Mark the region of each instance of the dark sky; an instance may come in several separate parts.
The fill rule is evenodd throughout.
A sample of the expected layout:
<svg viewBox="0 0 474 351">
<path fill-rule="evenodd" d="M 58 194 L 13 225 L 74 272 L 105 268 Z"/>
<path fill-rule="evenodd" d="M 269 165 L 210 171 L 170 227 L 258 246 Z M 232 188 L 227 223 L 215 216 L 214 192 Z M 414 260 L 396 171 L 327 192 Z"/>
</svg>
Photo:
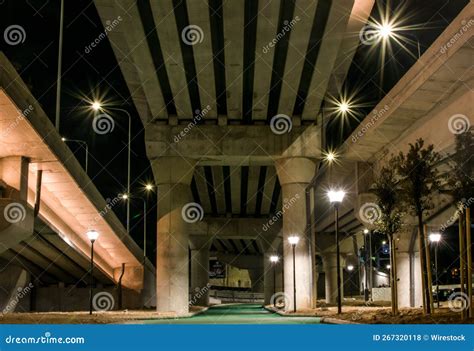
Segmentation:
<svg viewBox="0 0 474 351">
<path fill-rule="evenodd" d="M 91 130 L 91 114 L 83 107 L 87 104 L 81 97 L 103 96 L 107 100 L 123 106 L 133 115 L 132 134 L 134 138 L 132 144 L 132 193 L 143 195 L 139 190 L 142 183 L 153 178 L 145 152 L 142 125 L 130 98 L 130 94 L 117 64 L 108 40 L 104 40 L 88 54 L 85 49 L 103 30 L 98 14 L 92 1 L 84 0 L 65 0 L 65 21 L 61 117 L 61 134 L 67 138 L 86 140 L 90 148 L 89 174 L 105 198 L 113 198 L 126 188 L 127 155 L 126 151 L 128 119 L 122 114 L 113 115 L 116 123 L 113 133 L 99 136 Z M 60 0 L 0 0 L 0 27 L 2 33 L 7 26 L 14 24 L 20 25 L 25 29 L 26 37 L 24 43 L 10 47 L 0 39 L 0 48 L 14 64 L 52 121 L 55 115 L 56 83 Z M 360 46 L 345 85 L 346 92 L 359 91 L 359 96 L 365 106 L 358 111 L 362 118 L 408 69 L 416 60 L 396 45 L 393 54 L 383 65 L 383 81 L 381 81 L 381 63 L 379 50 L 369 54 L 366 47 Z M 395 0 L 389 5 L 394 13 L 402 8 L 408 19 L 404 25 L 418 25 L 418 29 L 406 34 L 410 37 L 414 35 L 420 41 L 422 52 L 426 49 L 469 0 L 414 0 L 404 2 Z M 142 223 L 138 220 L 141 216 L 141 201 L 135 201 L 132 210 L 132 237 L 142 246 Z M 154 198 L 150 200 L 148 220 L 149 226 L 149 252 L 154 254 L 156 213 Z M 347 136 L 358 123 L 353 119 L 342 130 L 338 123 L 329 130 L 329 139 L 338 144 L 341 135 Z M 76 152 L 81 163 L 84 157 L 83 151 L 71 144 L 71 149 Z M 125 206 L 115 211 L 125 224 Z M 386 1 L 376 1 L 381 9 L 387 6 Z M 371 15 L 378 18 L 377 6 Z M 416 46 L 408 46 L 412 52 L 416 54 Z"/>
</svg>

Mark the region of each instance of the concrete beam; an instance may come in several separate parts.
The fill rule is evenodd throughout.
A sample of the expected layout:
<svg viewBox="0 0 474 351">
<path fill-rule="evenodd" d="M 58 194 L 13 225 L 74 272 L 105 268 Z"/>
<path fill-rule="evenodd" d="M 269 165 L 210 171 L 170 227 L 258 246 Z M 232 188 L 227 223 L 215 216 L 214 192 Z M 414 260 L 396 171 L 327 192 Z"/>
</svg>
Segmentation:
<svg viewBox="0 0 474 351">
<path fill-rule="evenodd" d="M 187 134 L 184 126 L 165 126 L 153 124 L 148 127 L 145 134 L 148 158 L 153 159 L 163 156 L 175 156 L 184 155 L 197 160 L 199 165 L 273 165 L 273 158 L 282 156 L 287 157 L 297 156 L 316 158 L 321 157 L 319 137 L 320 138 L 319 130 L 316 126 L 298 127 L 293 127 L 290 133 L 282 135 L 273 134 L 269 126 L 228 126 L 196 125 L 190 128 Z M 179 137 L 183 132 L 185 136 Z"/>
<path fill-rule="evenodd" d="M 226 82 L 227 108 L 227 114 L 230 119 L 241 119 L 242 117 L 243 69 L 243 55 L 244 33 L 244 18 L 245 4 L 244 0 L 223 1 L 222 7 L 223 13 L 224 35 L 225 68 Z"/>
<path fill-rule="evenodd" d="M 324 34 L 319 51 L 318 58 L 313 73 L 307 97 L 302 115 L 303 119 L 315 120 L 328 86 L 329 78 L 333 69 L 348 22 L 349 16 L 354 0 L 340 0 L 332 3 L 328 16 Z"/>
<path fill-rule="evenodd" d="M 266 121 L 268 112 L 269 96 L 275 47 L 272 42 L 276 37 L 281 0 L 259 0 L 258 5 L 257 32 L 254 69 L 255 69 L 253 92 L 254 93 L 253 100 L 252 119 Z"/>
<path fill-rule="evenodd" d="M 181 40 L 181 33 L 178 33 L 173 4 L 173 0 L 163 0 L 161 1 L 151 1 L 150 4 L 152 11 L 158 36 L 163 54 L 165 64 L 177 112 L 178 118 L 188 119 L 192 119 L 194 115 L 191 105 L 180 44 Z"/>
<path fill-rule="evenodd" d="M 315 18 L 318 1 L 308 0 L 295 1 L 295 7 L 293 19 L 294 25 L 290 23 L 286 26 L 291 27 L 291 31 L 285 34 L 290 36 L 286 61 L 278 108 L 278 113 L 284 114 L 288 116 L 292 116 L 304 65 L 312 28 Z"/>
<path fill-rule="evenodd" d="M 196 43 L 193 47 L 194 59 L 196 67 L 197 77 L 197 81 L 199 89 L 199 95 L 202 109 L 210 107 L 204 118 L 208 117 L 217 118 L 216 94 L 215 87 L 215 81 L 213 61 L 212 41 L 209 14 L 209 7 L 208 0 L 201 1 L 186 1 L 189 20 L 189 24 L 197 26 L 202 30 L 202 42 Z"/>
</svg>

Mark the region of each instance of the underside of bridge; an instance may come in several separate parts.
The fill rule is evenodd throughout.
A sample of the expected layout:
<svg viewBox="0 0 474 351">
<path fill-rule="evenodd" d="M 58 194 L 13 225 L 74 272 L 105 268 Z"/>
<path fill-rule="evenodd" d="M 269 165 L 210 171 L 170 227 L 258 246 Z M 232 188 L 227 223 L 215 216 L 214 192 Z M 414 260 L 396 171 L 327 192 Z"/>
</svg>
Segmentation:
<svg viewBox="0 0 474 351">
<path fill-rule="evenodd" d="M 272 279 L 268 256 L 275 253 L 283 258 L 283 290 L 287 298 L 286 309 L 294 310 L 293 257 L 296 261 L 296 302 L 298 309 L 313 308 L 316 297 L 316 253 L 326 252 L 322 257 L 326 272 L 326 298 L 331 301 L 334 295 L 335 276 L 333 224 L 326 198 L 308 191 L 321 174 L 325 135 L 324 102 L 339 94 L 360 41 L 359 32 L 366 24 L 374 4 L 374 0 L 302 1 L 268 0 L 250 1 L 94 0 L 105 28 L 118 20 L 119 24 L 107 34 L 144 127 L 147 155 L 152 165 L 158 196 L 157 251 L 157 310 L 186 314 L 190 295 L 207 287 L 210 252 L 224 262 L 249 270 L 253 285 L 264 280 L 267 303 L 272 295 Z M 430 112 L 445 96 L 433 94 L 418 86 L 416 93 L 430 98 L 419 108 L 401 96 L 406 86 L 397 87 L 390 95 L 390 116 L 399 111 L 405 115 L 404 120 L 386 123 L 408 130 L 413 121 Z M 357 217 L 358 206 L 351 205 L 341 213 L 343 230 L 348 238 L 342 252 L 355 254 L 362 243 L 349 235 L 362 230 L 364 224 Z M 396 136 L 384 132 L 388 139 L 367 136 L 364 143 L 348 146 L 347 153 L 362 153 L 366 162 Z M 415 65 L 410 77 L 421 84 L 436 72 L 420 73 Z M 287 238 L 297 235 L 300 239 L 294 256 Z M 462 73 L 465 68 L 465 58 L 458 56 L 459 64 L 448 66 Z M 434 48 L 421 57 L 439 62 Z M 462 42 L 459 41 L 448 50 L 461 53 Z M 447 41 L 456 28 L 451 28 L 439 42 Z M 205 291 L 199 304 L 206 304 L 208 296 Z M 352 164 L 343 170 L 353 173 Z M 319 235 L 316 246 L 315 227 Z M 386 116 L 376 123 L 386 122 Z"/>
</svg>

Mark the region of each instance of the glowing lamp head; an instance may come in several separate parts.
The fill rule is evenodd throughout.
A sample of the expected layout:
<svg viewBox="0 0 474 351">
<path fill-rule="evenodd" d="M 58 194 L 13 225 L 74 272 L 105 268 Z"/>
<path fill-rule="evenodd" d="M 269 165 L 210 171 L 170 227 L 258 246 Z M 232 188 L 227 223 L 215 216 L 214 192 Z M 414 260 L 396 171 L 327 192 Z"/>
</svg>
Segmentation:
<svg viewBox="0 0 474 351">
<path fill-rule="evenodd" d="M 145 188 L 148 192 L 149 191 L 153 190 L 153 185 L 151 184 L 146 184 Z"/>
<path fill-rule="evenodd" d="M 270 256 L 270 261 L 273 263 L 277 263 L 279 261 L 279 257 L 275 255 L 271 255 L 273 256 Z"/>
<path fill-rule="evenodd" d="M 99 237 L 99 233 L 98 232 L 94 230 L 91 230 L 87 232 L 87 236 L 88 238 L 91 242 L 95 242 L 98 238 Z"/>
<path fill-rule="evenodd" d="M 392 34 L 393 30 L 392 26 L 389 24 L 384 24 L 379 27 L 378 32 L 380 36 L 381 37 L 385 39 L 389 38 Z"/>
<path fill-rule="evenodd" d="M 123 200 L 127 200 L 129 198 L 128 194 L 122 194 L 121 197 Z"/>
<path fill-rule="evenodd" d="M 437 233 L 433 233 L 429 235 L 429 240 L 432 242 L 436 242 L 436 243 L 440 241 L 441 239 L 441 234 Z"/>
<path fill-rule="evenodd" d="M 93 110 L 97 111 L 101 110 L 102 106 L 100 102 L 96 101 L 94 101 L 91 106 Z"/>
<path fill-rule="evenodd" d="M 353 265 L 348 265 L 347 268 L 348 271 L 353 271 L 354 267 Z"/>
<path fill-rule="evenodd" d="M 369 233 L 369 229 L 365 228 L 363 231 L 364 234 L 368 234 Z"/>
<path fill-rule="evenodd" d="M 338 105 L 338 111 L 342 113 L 344 113 L 348 112 L 350 108 L 348 104 L 344 102 L 343 102 Z"/>
<path fill-rule="evenodd" d="M 333 152 L 328 152 L 326 156 L 326 160 L 331 163 L 331 162 L 335 161 L 336 157 L 335 153 Z"/>
<path fill-rule="evenodd" d="M 388 264 L 387 266 L 386 264 L 386 269 L 390 269 L 391 267 L 392 266 Z"/>
<path fill-rule="evenodd" d="M 342 190 L 329 190 L 327 194 L 328 197 L 330 202 L 333 203 L 340 203 L 342 202 L 345 195 L 345 192 Z"/>
<path fill-rule="evenodd" d="M 63 137 L 60 139 L 64 142 L 67 140 L 65 139 L 67 138 Z"/>
<path fill-rule="evenodd" d="M 288 237 L 288 242 L 292 245 L 297 245 L 299 241 L 299 237 L 295 235 L 293 236 Z"/>
</svg>

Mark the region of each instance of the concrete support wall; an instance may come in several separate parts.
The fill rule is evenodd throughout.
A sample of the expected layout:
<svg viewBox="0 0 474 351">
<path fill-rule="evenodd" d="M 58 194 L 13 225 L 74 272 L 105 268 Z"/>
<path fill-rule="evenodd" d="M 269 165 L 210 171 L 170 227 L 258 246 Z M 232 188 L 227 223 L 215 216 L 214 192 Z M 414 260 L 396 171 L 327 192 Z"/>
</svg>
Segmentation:
<svg viewBox="0 0 474 351">
<path fill-rule="evenodd" d="M 5 262 L 1 262 L 1 264 L 4 268 L 0 272 L 0 314 L 3 313 L 20 312 L 29 311 L 30 305 L 31 291 L 33 287 L 30 280 L 31 279 L 30 274 L 21 267 Z"/>
<path fill-rule="evenodd" d="M 163 157 L 152 161 L 152 163 L 158 194 L 157 252 L 157 312 L 174 312 L 179 315 L 189 313 L 189 288 L 188 279 L 189 275 L 188 260 L 188 247 L 189 241 L 188 226 L 192 219 L 186 211 L 186 205 L 192 202 L 190 187 L 194 165 L 193 161 L 179 157 Z"/>
<path fill-rule="evenodd" d="M 311 159 L 300 157 L 283 158 L 276 161 L 276 168 L 279 180 L 282 187 L 283 236 L 284 284 L 284 291 L 289 301 L 289 305 L 284 308 L 290 311 L 294 310 L 293 275 L 293 256 L 292 247 L 288 242 L 289 237 L 295 235 L 299 237 L 299 242 L 296 246 L 295 258 L 296 260 L 296 308 L 301 309 L 311 308 L 312 294 L 312 258 L 310 254 L 310 242 L 309 233 L 306 233 L 306 211 L 305 190 L 315 173 L 315 162 Z"/>
</svg>

